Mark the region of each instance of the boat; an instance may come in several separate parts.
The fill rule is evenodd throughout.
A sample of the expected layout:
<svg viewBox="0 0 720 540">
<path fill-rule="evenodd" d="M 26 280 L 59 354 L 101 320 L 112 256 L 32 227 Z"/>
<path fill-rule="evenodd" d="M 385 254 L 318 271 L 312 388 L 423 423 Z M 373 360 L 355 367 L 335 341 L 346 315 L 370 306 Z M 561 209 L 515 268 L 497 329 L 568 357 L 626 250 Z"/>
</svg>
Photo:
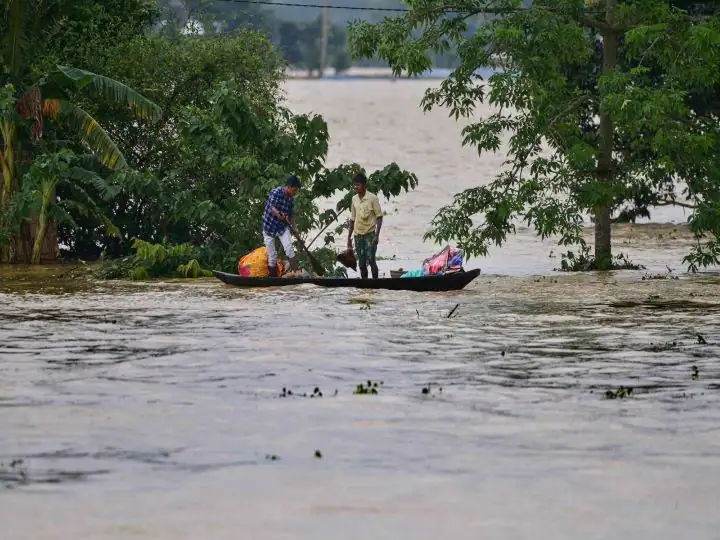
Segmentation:
<svg viewBox="0 0 720 540">
<path fill-rule="evenodd" d="M 294 278 L 272 277 L 263 278 L 247 277 L 213 270 L 214 277 L 229 285 L 240 287 L 277 287 L 310 284 L 322 287 L 395 290 L 422 292 L 433 292 L 461 290 L 480 274 L 480 269 L 456 272 L 440 275 L 400 278 L 380 278 L 376 279 L 304 277 Z"/>
</svg>

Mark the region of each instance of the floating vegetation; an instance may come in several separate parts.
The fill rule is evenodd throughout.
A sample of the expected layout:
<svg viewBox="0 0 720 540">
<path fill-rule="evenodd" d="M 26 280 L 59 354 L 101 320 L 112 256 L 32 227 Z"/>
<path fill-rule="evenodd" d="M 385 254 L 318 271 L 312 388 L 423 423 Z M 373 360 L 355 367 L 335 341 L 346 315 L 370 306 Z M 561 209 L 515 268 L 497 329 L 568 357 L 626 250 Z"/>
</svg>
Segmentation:
<svg viewBox="0 0 720 540">
<path fill-rule="evenodd" d="M 559 281 L 556 277 L 540 276 L 533 279 L 533 282 L 536 283 L 544 282 L 545 283 L 551 283 L 555 284 L 560 282 Z"/>
<path fill-rule="evenodd" d="M 670 350 L 677 347 L 678 343 L 674 339 L 674 341 L 660 344 L 656 344 L 651 342 L 648 350 L 652 352 L 660 352 Z"/>
<path fill-rule="evenodd" d="M 692 365 L 694 366 L 691 366 L 691 379 L 694 380 L 698 380 L 699 378 L 699 369 L 696 365 Z"/>
<path fill-rule="evenodd" d="M 16 484 L 23 484 L 27 483 L 27 469 L 24 465 L 24 461 L 21 459 L 14 459 L 7 465 L 1 462 L 0 463 L 0 484 L 5 485 L 6 488 Z"/>
<path fill-rule="evenodd" d="M 421 393 L 424 395 L 432 395 L 433 398 L 438 393 L 442 393 L 443 390 L 441 386 L 433 385 L 433 383 L 429 383 L 421 389 Z"/>
<path fill-rule="evenodd" d="M 314 457 L 318 459 L 321 459 L 323 457 L 321 451 L 316 449 L 314 453 Z"/>
<path fill-rule="evenodd" d="M 598 270 L 597 262 L 588 245 L 583 243 L 580 247 L 580 252 L 577 254 L 571 251 L 561 254 L 561 264 L 559 268 L 554 268 L 555 271 L 570 272 L 574 272 L 593 271 Z M 611 265 L 605 270 L 639 270 L 646 268 L 642 265 L 632 263 L 625 254 L 620 253 L 612 258 Z"/>
<path fill-rule="evenodd" d="M 350 304 L 358 304 L 362 305 L 369 304 L 373 304 L 377 303 L 373 300 L 365 298 L 352 298 L 348 300 Z"/>
<path fill-rule="evenodd" d="M 680 393 L 675 393 L 670 396 L 674 399 L 683 399 L 683 400 L 695 398 L 696 394 L 694 393 L 687 393 L 684 392 Z M 704 393 L 699 394 L 704 396 Z"/>
<path fill-rule="evenodd" d="M 279 397 L 284 398 L 291 397 L 291 396 L 311 398 L 318 397 L 323 397 L 323 394 L 319 387 L 315 387 L 311 393 L 309 394 L 305 392 L 301 394 L 299 393 L 295 393 L 291 390 L 283 386 L 281 394 L 280 393 Z M 337 388 L 332 396 L 337 396 L 338 394 Z"/>
<path fill-rule="evenodd" d="M 655 309 L 681 311 L 686 310 L 690 310 L 703 309 L 707 310 L 712 309 L 716 311 L 720 309 L 720 304 L 686 300 L 661 300 L 660 295 L 649 295 L 645 301 L 624 301 L 610 302 L 609 306 L 613 308 L 631 308 L 646 307 Z"/>
<path fill-rule="evenodd" d="M 369 299 L 363 298 L 354 298 L 349 300 L 349 304 L 360 304 L 360 310 L 370 310 L 375 303 L 374 301 Z"/>
<path fill-rule="evenodd" d="M 621 386 L 614 390 L 610 389 L 605 392 L 605 397 L 608 399 L 622 399 L 630 397 L 633 393 L 633 387 L 625 387 Z"/>
<path fill-rule="evenodd" d="M 52 469 L 43 471 L 37 469 L 31 473 L 28 469 L 23 459 L 14 459 L 8 464 L 0 463 L 0 488 L 12 489 L 18 486 L 26 486 L 32 484 L 59 484 L 67 482 L 74 482 L 83 480 L 93 475 L 106 474 L 111 471 L 105 469 L 86 471 L 76 471 L 56 470 Z"/>
<path fill-rule="evenodd" d="M 673 274 L 673 269 L 666 266 L 668 272 L 664 274 L 661 273 L 657 274 L 652 274 L 646 273 L 642 276 L 641 280 L 679 280 L 679 276 Z"/>
<path fill-rule="evenodd" d="M 353 394 L 373 394 L 377 395 L 378 393 L 379 386 L 384 385 L 383 381 L 375 382 L 368 380 L 365 384 L 361 383 L 357 385 L 355 390 L 354 390 Z"/>
<path fill-rule="evenodd" d="M 703 335 L 699 333 L 696 333 L 696 339 L 698 344 L 705 345 L 707 344 L 707 342 Z"/>
</svg>

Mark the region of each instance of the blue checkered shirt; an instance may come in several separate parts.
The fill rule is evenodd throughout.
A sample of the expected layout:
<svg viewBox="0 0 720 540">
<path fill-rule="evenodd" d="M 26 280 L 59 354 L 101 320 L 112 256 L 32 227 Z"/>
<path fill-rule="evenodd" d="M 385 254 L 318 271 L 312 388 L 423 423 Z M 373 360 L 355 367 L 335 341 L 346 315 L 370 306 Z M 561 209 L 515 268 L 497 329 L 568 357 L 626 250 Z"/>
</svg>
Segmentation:
<svg viewBox="0 0 720 540">
<path fill-rule="evenodd" d="M 293 215 L 293 198 L 286 195 L 283 187 L 279 187 L 272 190 L 266 203 L 263 218 L 263 231 L 270 236 L 278 236 L 282 234 L 287 227 L 287 223 L 276 218 L 271 212 L 272 207 L 281 212 L 285 212 L 289 218 Z"/>
</svg>

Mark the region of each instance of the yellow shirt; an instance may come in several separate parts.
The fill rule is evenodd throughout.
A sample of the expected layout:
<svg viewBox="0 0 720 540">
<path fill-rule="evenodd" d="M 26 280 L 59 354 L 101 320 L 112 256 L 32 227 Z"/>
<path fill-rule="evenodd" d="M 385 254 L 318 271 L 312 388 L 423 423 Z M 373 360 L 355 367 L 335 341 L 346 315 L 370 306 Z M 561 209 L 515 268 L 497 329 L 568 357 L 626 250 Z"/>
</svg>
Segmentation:
<svg viewBox="0 0 720 540">
<path fill-rule="evenodd" d="M 378 197 L 373 193 L 366 191 L 362 199 L 357 193 L 353 198 L 351 205 L 351 212 L 354 223 L 354 228 L 353 233 L 356 235 L 365 235 L 375 231 L 376 223 L 377 219 L 383 216 Z"/>
</svg>

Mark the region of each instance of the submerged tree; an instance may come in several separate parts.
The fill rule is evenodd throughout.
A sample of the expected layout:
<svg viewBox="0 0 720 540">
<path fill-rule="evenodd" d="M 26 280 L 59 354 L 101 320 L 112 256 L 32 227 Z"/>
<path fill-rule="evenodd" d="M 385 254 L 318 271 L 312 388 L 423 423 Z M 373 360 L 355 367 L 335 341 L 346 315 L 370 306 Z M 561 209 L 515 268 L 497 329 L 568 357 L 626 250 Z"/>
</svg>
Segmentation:
<svg viewBox="0 0 720 540">
<path fill-rule="evenodd" d="M 630 208 L 663 204 L 683 204 L 694 208 L 689 223 L 699 243 L 686 260 L 691 267 L 719 263 L 720 205 L 720 129 L 715 110 L 697 106 L 697 96 L 708 96 L 720 87 L 720 18 L 711 14 L 692 14 L 660 0 L 536 0 L 530 7 L 520 0 L 408 0 L 409 12 L 377 24 L 358 22 L 351 27 L 351 46 L 355 56 L 387 59 L 396 74 L 419 74 L 431 68 L 431 55 L 456 50 L 460 64 L 438 89 L 427 90 L 422 107 L 446 106 L 454 118 L 473 118 L 478 104 L 487 103 L 495 112 L 463 128 L 464 144 L 476 146 L 478 153 L 500 150 L 502 134 L 510 133 L 505 168 L 490 185 L 471 188 L 456 196 L 454 204 L 440 209 L 427 236 L 438 241 L 458 240 L 469 254 L 485 255 L 490 244 L 501 245 L 520 220 L 534 226 L 541 237 L 559 236 L 559 244 L 586 247 L 582 234 L 583 219 L 590 213 L 595 225 L 595 256 L 587 268 L 612 268 L 611 225 L 613 216 Z M 482 14 L 487 23 L 468 34 L 467 20 Z M 495 70 L 486 84 L 477 73 L 482 67 Z"/>
</svg>

